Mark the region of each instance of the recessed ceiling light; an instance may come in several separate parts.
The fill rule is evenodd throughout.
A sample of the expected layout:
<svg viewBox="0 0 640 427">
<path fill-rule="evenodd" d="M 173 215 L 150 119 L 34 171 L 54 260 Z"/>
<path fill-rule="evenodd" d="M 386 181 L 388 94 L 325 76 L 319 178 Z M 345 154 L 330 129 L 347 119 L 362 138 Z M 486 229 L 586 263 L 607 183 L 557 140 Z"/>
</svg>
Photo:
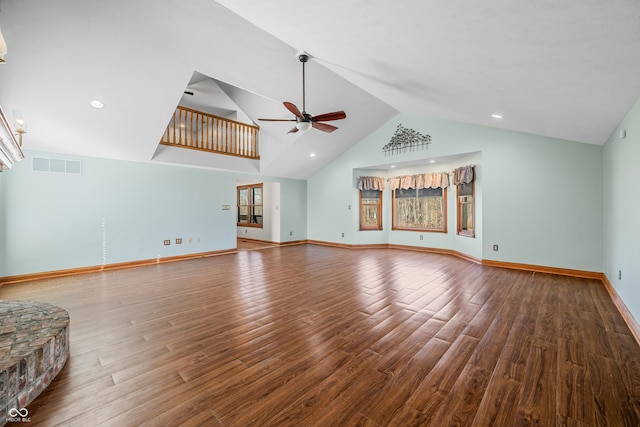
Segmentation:
<svg viewBox="0 0 640 427">
<path fill-rule="evenodd" d="M 504 117 L 500 114 L 492 114 L 491 118 L 492 117 L 496 119 L 501 119 Z"/>
<path fill-rule="evenodd" d="M 313 158 L 314 157 L 317 155 L 314 153 L 310 153 L 309 157 Z"/>
<path fill-rule="evenodd" d="M 430 160 L 430 163 L 435 163 L 435 160 Z"/>
<path fill-rule="evenodd" d="M 104 105 L 101 101 L 97 100 L 92 100 L 90 103 L 91 106 L 97 109 L 100 109 L 104 107 Z"/>
<path fill-rule="evenodd" d="M 391 165 L 390 168 L 395 168 L 395 165 Z"/>
</svg>

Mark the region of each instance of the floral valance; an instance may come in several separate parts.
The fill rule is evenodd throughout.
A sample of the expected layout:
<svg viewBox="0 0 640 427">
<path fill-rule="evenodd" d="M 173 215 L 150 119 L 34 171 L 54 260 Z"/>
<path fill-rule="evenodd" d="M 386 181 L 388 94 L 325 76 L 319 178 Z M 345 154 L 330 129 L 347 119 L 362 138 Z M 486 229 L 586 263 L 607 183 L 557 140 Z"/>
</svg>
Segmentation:
<svg viewBox="0 0 640 427">
<path fill-rule="evenodd" d="M 394 177 L 389 178 L 390 187 L 392 191 L 399 188 L 404 189 L 414 188 L 412 189 L 433 188 L 445 188 L 449 186 L 449 175 L 445 172 L 440 173 L 428 173 L 415 175 Z"/>
<path fill-rule="evenodd" d="M 381 191 L 384 190 L 384 178 L 369 176 L 363 176 L 358 178 L 358 190 L 377 190 Z"/>
<path fill-rule="evenodd" d="M 471 183 L 474 179 L 474 165 L 469 165 L 467 166 L 458 168 L 453 171 L 453 185 L 458 185 L 462 184 Z"/>
</svg>

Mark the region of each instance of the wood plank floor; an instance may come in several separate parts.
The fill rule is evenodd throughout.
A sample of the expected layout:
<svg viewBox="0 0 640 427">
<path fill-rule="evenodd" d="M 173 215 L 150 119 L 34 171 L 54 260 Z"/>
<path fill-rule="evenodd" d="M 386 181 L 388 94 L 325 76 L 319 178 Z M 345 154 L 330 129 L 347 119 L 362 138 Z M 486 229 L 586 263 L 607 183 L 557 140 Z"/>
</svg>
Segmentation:
<svg viewBox="0 0 640 427">
<path fill-rule="evenodd" d="M 258 240 L 245 239 L 237 238 L 237 250 L 240 251 L 254 250 L 258 250 L 280 246 L 276 243 L 272 243 Z"/>
<path fill-rule="evenodd" d="M 71 318 L 71 358 L 52 384 L 28 408 L 32 426 L 456 426 L 640 426 L 640 350 L 600 281 L 485 267 L 452 256 L 386 249 L 346 249 L 309 245 L 280 247 L 116 271 L 10 285 L 0 288 L 1 299 L 27 299 L 52 303 L 67 309 Z"/>
</svg>

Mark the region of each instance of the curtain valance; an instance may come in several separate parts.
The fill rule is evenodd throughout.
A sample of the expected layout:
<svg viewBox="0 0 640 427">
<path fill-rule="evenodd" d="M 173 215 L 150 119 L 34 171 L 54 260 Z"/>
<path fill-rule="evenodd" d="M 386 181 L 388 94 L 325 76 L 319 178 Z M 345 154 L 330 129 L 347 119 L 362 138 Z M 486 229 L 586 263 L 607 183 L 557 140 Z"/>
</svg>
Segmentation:
<svg viewBox="0 0 640 427">
<path fill-rule="evenodd" d="M 390 178 L 389 180 L 391 191 L 399 188 L 404 189 L 441 188 L 445 188 L 449 186 L 449 175 L 445 172 L 440 173 L 428 173 L 415 175 L 394 177 Z"/>
<path fill-rule="evenodd" d="M 384 190 L 384 178 L 369 176 L 363 176 L 358 178 L 358 190 L 377 190 L 381 191 Z"/>
<path fill-rule="evenodd" d="M 459 185 L 465 183 L 471 183 L 474 179 L 474 165 L 469 165 L 467 166 L 458 168 L 453 171 L 453 185 Z"/>
</svg>

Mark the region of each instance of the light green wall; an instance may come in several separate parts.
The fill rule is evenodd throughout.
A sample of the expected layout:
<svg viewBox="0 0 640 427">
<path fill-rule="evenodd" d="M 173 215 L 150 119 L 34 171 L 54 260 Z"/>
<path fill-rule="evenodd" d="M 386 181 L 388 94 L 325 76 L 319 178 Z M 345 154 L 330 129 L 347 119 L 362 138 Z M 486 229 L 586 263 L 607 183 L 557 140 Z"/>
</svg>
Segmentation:
<svg viewBox="0 0 640 427">
<path fill-rule="evenodd" d="M 5 269 L 5 258 L 4 254 L 7 252 L 6 241 L 6 213 L 5 206 L 6 204 L 4 195 L 5 191 L 4 188 L 5 178 L 8 174 L 3 171 L 0 175 L 0 277 L 2 277 L 2 273 Z"/>
<path fill-rule="evenodd" d="M 82 157 L 61 156 L 55 154 L 26 152 L 27 157 L 2 176 L 4 212 L 2 218 L 6 231 L 2 238 L 2 251 L 0 255 L 0 277 L 141 260 L 236 248 L 236 174 L 200 169 Z M 82 160 L 82 175 L 32 172 L 32 158 L 34 156 Z M 284 202 L 295 215 L 306 209 L 306 182 L 298 180 L 281 180 Z M 298 220 L 283 214 L 283 221 L 291 221 L 303 229 L 304 217 Z M 289 200 L 284 190 L 292 192 L 297 200 Z M 182 245 L 175 244 L 175 238 L 182 238 Z M 231 205 L 231 210 L 223 210 L 222 205 Z M 165 239 L 171 240 L 170 247 L 163 244 Z"/>
<path fill-rule="evenodd" d="M 482 158 L 481 153 L 471 153 L 447 160 L 439 159 L 435 164 L 428 163 L 417 166 L 408 166 L 385 170 L 354 169 L 353 173 L 351 221 L 356 230 L 353 234 L 353 244 L 385 244 L 404 245 L 431 248 L 454 248 L 458 251 L 477 258 L 482 258 Z M 392 194 L 387 182 L 383 194 L 383 231 L 359 231 L 359 191 L 356 186 L 360 176 L 375 176 L 385 178 L 423 173 L 450 172 L 459 167 L 471 164 L 475 166 L 476 175 L 475 186 L 475 194 L 476 198 L 475 207 L 475 238 L 460 236 L 456 235 L 456 193 L 454 185 L 447 188 L 447 233 L 410 232 L 397 230 L 392 230 Z"/>
<path fill-rule="evenodd" d="M 609 139 L 604 148 L 604 228 L 605 238 L 604 271 L 608 279 L 636 319 L 640 320 L 640 200 L 638 194 L 636 180 L 640 171 L 640 99 L 632 108 Z M 620 139 L 620 130 L 626 130 L 626 138 Z M 621 275 L 620 280 L 618 275 L 619 271 Z"/>
<path fill-rule="evenodd" d="M 307 235 L 306 215 L 307 201 L 306 181 L 300 180 L 250 175 L 237 175 L 238 185 L 263 182 L 265 214 L 270 214 L 272 218 L 269 228 L 264 230 L 241 227 L 237 227 L 237 236 L 246 238 L 276 242 L 285 242 L 305 240 Z"/>
<path fill-rule="evenodd" d="M 310 239 L 352 244 L 364 242 L 368 239 L 384 242 L 451 249 L 484 259 L 599 272 L 602 268 L 603 253 L 602 192 L 602 147 L 449 121 L 401 114 L 384 125 L 327 167 L 308 180 L 308 226 Z M 443 167 L 461 166 L 470 162 L 477 164 L 479 187 L 477 213 L 480 221 L 479 234 L 471 244 L 469 238 L 455 236 L 455 222 L 451 222 L 456 209 L 449 209 L 449 235 L 430 234 L 420 244 L 415 232 L 390 232 L 371 237 L 358 230 L 357 214 L 347 209 L 349 204 L 357 208 L 354 176 L 358 171 L 385 164 L 424 161 L 424 172 L 439 171 L 439 164 L 430 165 L 428 159 L 448 162 Z M 431 135 L 433 142 L 428 149 L 393 155 L 385 155 L 382 150 L 400 123 L 405 127 Z M 492 252 L 493 243 L 499 245 L 499 252 Z M 449 160 L 452 156 L 463 156 L 461 160 Z"/>
<path fill-rule="evenodd" d="M 259 177 L 260 181 L 280 183 L 280 242 L 308 239 L 349 244 L 387 243 L 453 249 L 479 258 L 590 271 L 603 271 L 636 318 L 640 318 L 640 222 L 633 219 L 640 206 L 640 202 L 628 188 L 640 169 L 636 163 L 640 155 L 640 100 L 603 147 L 429 118 L 398 115 L 307 181 Z M 236 235 L 235 210 L 222 211 L 222 205 L 235 206 L 236 181 L 257 177 L 198 169 L 30 152 L 26 152 L 27 158 L 0 174 L 0 277 L 234 248 Z M 391 231 L 390 191 L 384 193 L 383 232 L 358 231 L 358 175 L 390 176 L 452 169 L 470 163 L 476 164 L 476 239 L 455 236 L 454 190 L 449 193 L 448 235 L 424 234 L 424 241 L 418 241 L 419 233 Z M 382 150 L 398 124 L 432 135 L 433 142 L 428 150 L 385 156 Z M 32 156 L 81 159 L 84 169 L 81 176 L 31 172 Z M 390 172 L 370 167 L 393 163 L 401 166 Z M 626 140 L 618 137 L 621 129 L 627 130 Z M 492 252 L 492 244 L 500 244 L 500 252 Z M 172 239 L 172 246 L 163 246 L 163 239 Z M 418 161 L 421 165 L 402 166 L 406 162 Z M 175 245 L 175 237 L 183 238 L 183 245 Z M 439 161 L 434 164 L 427 163 L 432 157 Z"/>
</svg>

